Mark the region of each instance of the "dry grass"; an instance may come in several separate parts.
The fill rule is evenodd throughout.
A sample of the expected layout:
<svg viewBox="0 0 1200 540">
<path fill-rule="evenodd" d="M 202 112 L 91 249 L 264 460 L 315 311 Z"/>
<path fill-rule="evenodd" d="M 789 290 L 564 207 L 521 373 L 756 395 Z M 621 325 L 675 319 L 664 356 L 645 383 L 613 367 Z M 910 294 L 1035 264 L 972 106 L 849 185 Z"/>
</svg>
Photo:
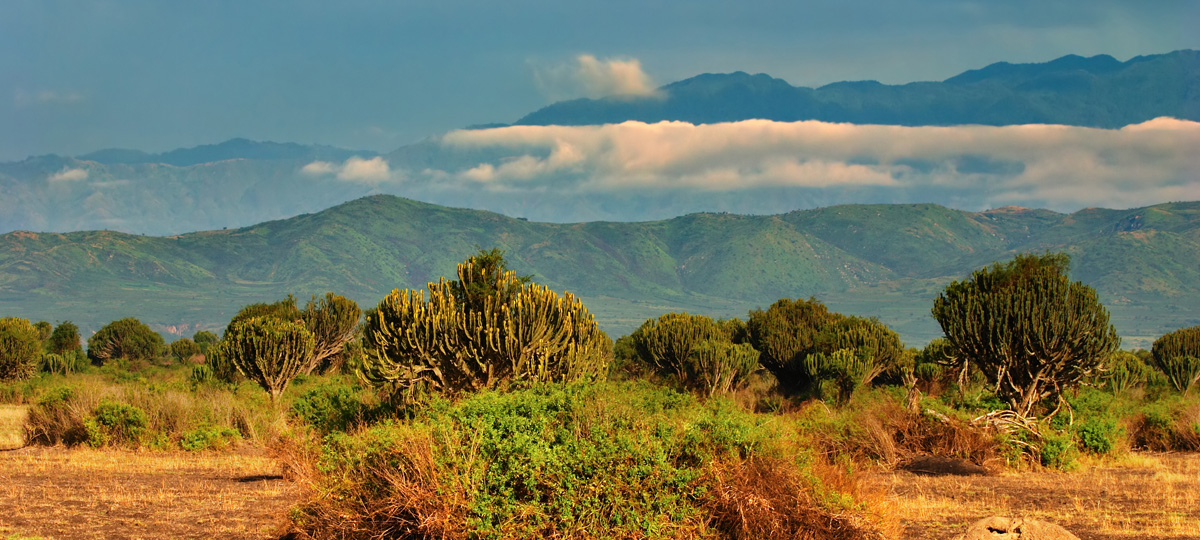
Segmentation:
<svg viewBox="0 0 1200 540">
<path fill-rule="evenodd" d="M 51 539 L 87 539 L 214 538 L 259 539 L 273 538 L 297 490 L 278 476 L 279 465 L 259 453 L 137 453 L 128 451 L 31 447 L 0 453 L 0 537 L 35 537 Z"/>
<path fill-rule="evenodd" d="M 21 447 L 24 443 L 24 432 L 23 428 L 28 412 L 28 406 L 22 405 L 6 405 L 0 404 L 0 450 L 12 449 Z"/>
<path fill-rule="evenodd" d="M 1152 538 L 1167 539 L 1200 539 L 1200 454 L 1136 454 L 1121 462 L 1084 462 L 1077 472 L 1067 473 L 1047 471 L 1014 473 L 985 477 L 923 477 L 901 472 L 871 474 L 864 481 L 866 489 L 877 489 L 887 494 L 886 511 L 898 517 L 904 530 L 904 539 L 949 539 L 961 534 L 970 523 L 987 516 L 1027 516 L 1059 524 L 1082 538 L 1106 540 Z"/>
</svg>

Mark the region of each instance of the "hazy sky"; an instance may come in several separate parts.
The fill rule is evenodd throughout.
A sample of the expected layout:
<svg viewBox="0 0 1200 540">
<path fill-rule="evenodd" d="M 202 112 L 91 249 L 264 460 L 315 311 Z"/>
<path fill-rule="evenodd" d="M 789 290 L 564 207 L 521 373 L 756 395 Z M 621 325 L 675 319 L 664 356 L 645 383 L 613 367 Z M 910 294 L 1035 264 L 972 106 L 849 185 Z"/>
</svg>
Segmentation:
<svg viewBox="0 0 1200 540">
<path fill-rule="evenodd" d="M 158 151 L 243 137 L 386 151 L 429 135 L 471 124 L 511 121 L 556 99 L 666 83 L 705 72 L 765 72 L 798 85 L 819 85 L 842 80 L 874 79 L 889 83 L 942 79 L 996 61 L 1041 62 L 1067 54 L 1109 54 L 1121 59 L 1200 46 L 1200 1 L 951 1 L 947 0 L 732 2 L 726 0 L 569 2 L 565 1 L 233 1 L 96 1 L 0 0 L 0 160 L 12 160 L 43 153 L 74 155 L 112 146 Z"/>
</svg>

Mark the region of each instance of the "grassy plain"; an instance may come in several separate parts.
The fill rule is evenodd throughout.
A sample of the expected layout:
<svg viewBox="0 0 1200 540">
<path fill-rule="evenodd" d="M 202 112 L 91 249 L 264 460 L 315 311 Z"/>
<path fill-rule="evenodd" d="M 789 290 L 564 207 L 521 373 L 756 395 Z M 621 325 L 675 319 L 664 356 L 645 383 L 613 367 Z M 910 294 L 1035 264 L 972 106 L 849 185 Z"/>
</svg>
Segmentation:
<svg viewBox="0 0 1200 540">
<path fill-rule="evenodd" d="M 943 540 L 957 537 L 975 520 L 994 515 L 1033 518 L 1061 525 L 1081 538 L 1098 540 L 1155 539 L 1200 539 L 1200 454 L 1171 454 L 1133 454 L 1115 462 L 1090 460 L 1074 472 L 1042 471 L 1007 472 L 987 477 L 919 476 L 905 472 L 877 472 L 866 475 L 863 482 L 867 489 L 882 491 L 886 512 L 899 519 L 903 539 Z"/>
</svg>

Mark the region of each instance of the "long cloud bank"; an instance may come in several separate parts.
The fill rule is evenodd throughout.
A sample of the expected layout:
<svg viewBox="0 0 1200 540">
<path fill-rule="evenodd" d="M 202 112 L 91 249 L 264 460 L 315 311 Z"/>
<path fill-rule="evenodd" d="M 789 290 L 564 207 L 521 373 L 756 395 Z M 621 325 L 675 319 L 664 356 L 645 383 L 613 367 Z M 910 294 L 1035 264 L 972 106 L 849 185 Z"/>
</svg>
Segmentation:
<svg viewBox="0 0 1200 540">
<path fill-rule="evenodd" d="M 1200 123 L 1161 118 L 1115 130 L 1049 125 L 913 127 L 757 120 L 699 125 L 680 122 L 643 123 L 639 122 L 592 126 L 518 126 L 450 132 L 438 142 L 451 156 L 500 156 L 467 163 L 440 163 L 416 173 L 446 186 L 457 181 L 473 189 L 590 194 L 676 191 L 719 193 L 756 188 L 868 189 L 896 194 L 894 201 L 910 199 L 902 194 L 944 189 L 964 194 L 964 206 L 988 207 L 1009 204 L 1047 204 L 1058 207 L 1105 206 L 1124 207 L 1200 197 Z"/>
</svg>

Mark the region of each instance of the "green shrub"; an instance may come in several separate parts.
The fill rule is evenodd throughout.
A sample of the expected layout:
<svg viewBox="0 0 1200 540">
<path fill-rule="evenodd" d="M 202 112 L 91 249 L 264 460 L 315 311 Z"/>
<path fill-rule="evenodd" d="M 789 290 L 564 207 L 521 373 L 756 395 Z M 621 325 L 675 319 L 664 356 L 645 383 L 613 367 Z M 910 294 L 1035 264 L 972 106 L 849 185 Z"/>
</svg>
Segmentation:
<svg viewBox="0 0 1200 540">
<path fill-rule="evenodd" d="M 359 388 L 344 384 L 327 384 L 309 390 L 297 398 L 291 406 L 291 414 L 323 432 L 338 431 L 346 431 L 364 412 L 364 405 L 358 396 Z"/>
<path fill-rule="evenodd" d="M 1060 470 L 1071 470 L 1078 466 L 1077 461 L 1078 452 L 1073 438 L 1068 434 L 1053 432 L 1044 435 L 1040 450 L 1040 461 L 1042 466 Z"/>
<path fill-rule="evenodd" d="M 84 421 L 87 432 L 89 445 L 96 448 L 111 445 L 120 445 L 135 446 L 139 445 L 148 425 L 148 418 L 145 411 L 137 407 L 124 403 L 110 401 L 102 401 L 94 410 L 91 417 Z"/>
<path fill-rule="evenodd" d="M 71 353 L 83 354 L 81 339 L 77 326 L 69 321 L 64 321 L 54 328 L 47 342 L 46 348 L 48 352 L 66 356 Z"/>
<path fill-rule="evenodd" d="M 1185 394 L 1200 381 L 1200 326 L 1195 326 L 1174 331 L 1162 336 L 1155 341 L 1152 347 L 1152 355 L 1155 365 L 1178 391 Z"/>
<path fill-rule="evenodd" d="M 1124 438 L 1124 429 L 1116 419 L 1111 417 L 1103 417 L 1099 418 L 1090 418 L 1081 423 L 1075 428 L 1079 441 L 1082 450 L 1099 455 L 1107 455 L 1120 446 Z"/>
<path fill-rule="evenodd" d="M 215 450 L 223 450 L 229 447 L 232 443 L 240 438 L 240 434 L 237 430 L 227 426 L 204 426 L 182 433 L 179 442 L 179 447 L 186 451 Z"/>
</svg>

